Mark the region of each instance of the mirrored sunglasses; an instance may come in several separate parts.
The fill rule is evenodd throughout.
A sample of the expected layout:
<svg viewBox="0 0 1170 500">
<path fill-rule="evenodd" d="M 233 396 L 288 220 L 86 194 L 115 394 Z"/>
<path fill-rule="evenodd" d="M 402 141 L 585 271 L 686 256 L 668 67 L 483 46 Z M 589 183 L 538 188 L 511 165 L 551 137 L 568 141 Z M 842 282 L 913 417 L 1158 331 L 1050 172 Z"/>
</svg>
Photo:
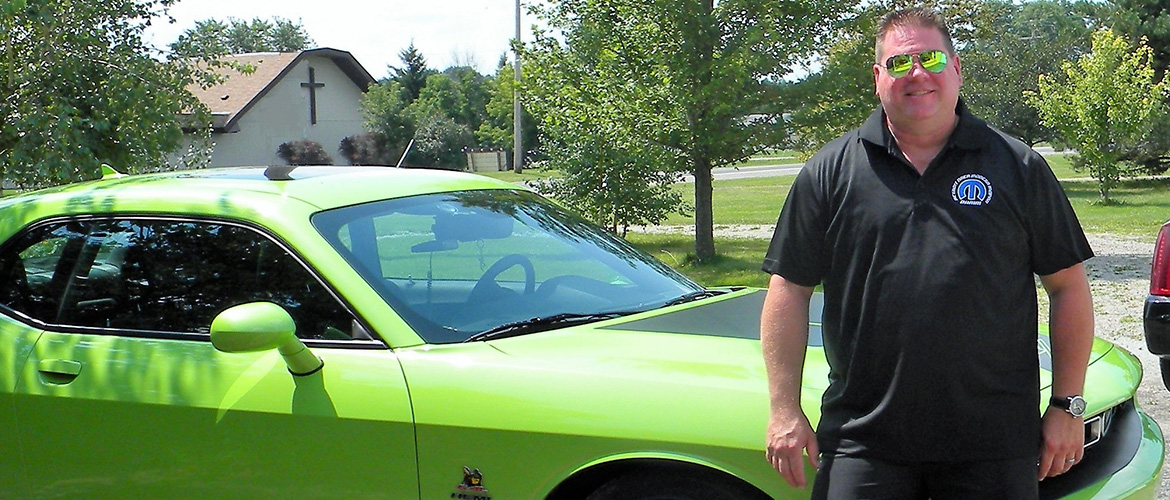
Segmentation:
<svg viewBox="0 0 1170 500">
<path fill-rule="evenodd" d="M 942 72 L 946 67 L 948 60 L 947 54 L 943 51 L 939 50 L 927 50 L 916 55 L 912 54 L 900 54 L 889 57 L 885 62 L 885 66 L 890 76 L 895 79 L 907 75 L 912 69 L 916 59 L 925 70 L 936 74 Z"/>
</svg>

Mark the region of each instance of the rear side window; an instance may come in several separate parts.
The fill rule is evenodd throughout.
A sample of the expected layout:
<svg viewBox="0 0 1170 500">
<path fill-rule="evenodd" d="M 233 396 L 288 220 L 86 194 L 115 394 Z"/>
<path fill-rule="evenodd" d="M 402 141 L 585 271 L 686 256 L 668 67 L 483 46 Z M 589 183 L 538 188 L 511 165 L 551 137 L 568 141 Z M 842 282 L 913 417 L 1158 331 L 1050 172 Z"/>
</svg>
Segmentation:
<svg viewBox="0 0 1170 500">
<path fill-rule="evenodd" d="M 0 254 L 0 304 L 46 324 L 108 329 L 187 333 L 207 333 L 216 314 L 232 306 L 253 301 L 268 301 L 283 306 L 295 320 L 299 338 L 341 340 L 350 338 L 352 317 L 340 302 L 282 246 L 258 232 L 244 227 L 219 223 L 166 220 L 113 220 L 97 219 L 48 224 L 30 232 Z"/>
</svg>

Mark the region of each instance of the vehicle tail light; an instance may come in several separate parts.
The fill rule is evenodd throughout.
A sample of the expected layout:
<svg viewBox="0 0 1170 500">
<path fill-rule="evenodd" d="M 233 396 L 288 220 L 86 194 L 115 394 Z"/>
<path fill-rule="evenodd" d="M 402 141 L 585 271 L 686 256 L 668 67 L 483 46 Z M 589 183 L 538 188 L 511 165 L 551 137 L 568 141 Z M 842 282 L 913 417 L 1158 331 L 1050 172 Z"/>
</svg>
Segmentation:
<svg viewBox="0 0 1170 500">
<path fill-rule="evenodd" d="M 1170 296 L 1170 222 L 1161 227 L 1155 248 L 1151 269 L 1150 282 L 1150 295 Z"/>
</svg>

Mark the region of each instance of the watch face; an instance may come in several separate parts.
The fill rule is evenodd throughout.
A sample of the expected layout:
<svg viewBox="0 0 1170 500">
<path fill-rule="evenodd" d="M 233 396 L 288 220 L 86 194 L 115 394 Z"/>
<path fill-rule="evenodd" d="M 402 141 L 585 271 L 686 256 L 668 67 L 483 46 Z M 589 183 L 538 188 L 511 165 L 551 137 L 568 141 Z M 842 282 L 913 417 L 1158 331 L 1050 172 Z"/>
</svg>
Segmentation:
<svg viewBox="0 0 1170 500">
<path fill-rule="evenodd" d="M 1083 416 L 1086 410 L 1087 405 L 1085 400 L 1079 396 L 1074 396 L 1069 399 L 1069 403 L 1068 412 L 1076 416 Z"/>
</svg>

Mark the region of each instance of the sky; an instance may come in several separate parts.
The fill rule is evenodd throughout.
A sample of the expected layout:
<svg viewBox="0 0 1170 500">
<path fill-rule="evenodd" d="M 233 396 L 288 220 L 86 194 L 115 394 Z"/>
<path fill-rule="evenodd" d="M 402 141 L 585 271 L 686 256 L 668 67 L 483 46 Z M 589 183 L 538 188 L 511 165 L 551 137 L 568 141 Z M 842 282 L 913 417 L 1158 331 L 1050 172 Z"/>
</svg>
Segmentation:
<svg viewBox="0 0 1170 500">
<path fill-rule="evenodd" d="M 267 20 L 277 17 L 300 23 L 319 48 L 331 48 L 350 52 L 375 79 L 389 76 L 388 65 L 400 66 L 399 52 L 413 43 L 425 58 L 429 68 L 441 70 L 453 65 L 471 65 L 484 74 L 494 74 L 501 55 L 507 53 L 511 61 L 509 42 L 515 35 L 515 0 L 184 0 L 180 0 L 168 11 L 176 23 L 168 24 L 165 19 L 156 19 L 146 33 L 146 41 L 163 50 L 198 21 L 214 18 L 223 22 L 231 18 L 249 21 L 257 17 Z M 522 11 L 522 40 L 532 40 L 530 26 L 536 19 Z"/>
</svg>

